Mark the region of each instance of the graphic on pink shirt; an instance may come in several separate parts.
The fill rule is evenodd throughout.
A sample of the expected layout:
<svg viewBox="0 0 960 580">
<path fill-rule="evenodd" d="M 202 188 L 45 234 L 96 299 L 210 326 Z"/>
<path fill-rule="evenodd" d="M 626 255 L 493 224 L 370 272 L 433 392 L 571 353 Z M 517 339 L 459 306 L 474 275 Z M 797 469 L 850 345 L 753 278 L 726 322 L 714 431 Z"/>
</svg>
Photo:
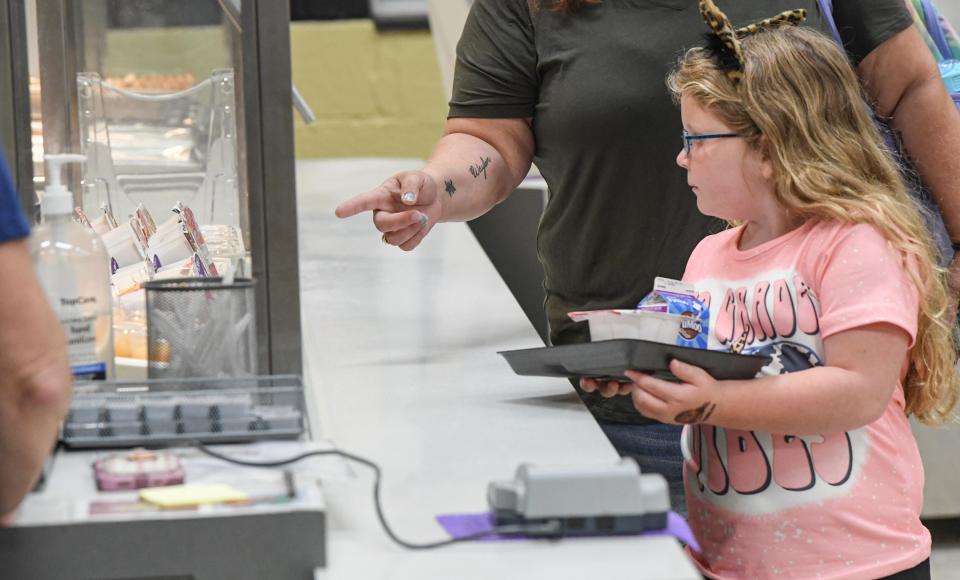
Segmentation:
<svg viewBox="0 0 960 580">
<path fill-rule="evenodd" d="M 793 288 L 785 279 L 758 282 L 748 300 L 748 287 L 727 289 L 722 301 L 718 306 L 719 314 L 714 331 L 715 338 L 722 345 L 728 345 L 746 331 L 746 344 L 778 338 L 791 338 L 798 330 L 809 336 L 817 336 L 819 332 L 819 309 L 814 292 L 798 275 L 793 275 Z M 711 309 L 712 298 L 709 291 L 701 291 L 697 297 Z"/>
<path fill-rule="evenodd" d="M 817 487 L 839 487 L 849 483 L 856 464 L 853 440 L 848 432 L 816 435 L 770 434 L 721 428 L 708 425 L 690 427 L 690 460 L 688 467 L 696 476 L 699 490 L 720 497 L 731 495 L 754 495 L 774 490 L 778 496 L 787 493 L 807 492 Z M 822 347 L 819 322 L 820 307 L 815 292 L 796 272 L 722 290 L 721 302 L 715 304 L 710 289 L 702 290 L 698 296 L 715 314 L 711 339 L 721 346 L 728 346 L 741 336 L 746 335 L 744 353 L 770 356 L 771 362 L 764 368 L 764 374 L 785 374 L 824 365 L 817 351 Z M 822 493 L 807 495 L 805 503 L 825 499 Z"/>
</svg>

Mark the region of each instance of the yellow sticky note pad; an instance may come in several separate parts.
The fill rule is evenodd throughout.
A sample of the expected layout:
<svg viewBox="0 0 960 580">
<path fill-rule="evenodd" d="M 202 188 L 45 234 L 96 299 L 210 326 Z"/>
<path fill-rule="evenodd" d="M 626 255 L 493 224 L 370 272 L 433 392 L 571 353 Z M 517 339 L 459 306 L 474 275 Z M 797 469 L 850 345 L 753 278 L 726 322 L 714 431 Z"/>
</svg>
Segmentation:
<svg viewBox="0 0 960 580">
<path fill-rule="evenodd" d="M 186 484 L 172 486 L 140 489 L 139 496 L 142 501 L 164 508 L 175 508 L 218 503 L 247 501 L 249 497 L 244 493 L 225 484 Z"/>
</svg>

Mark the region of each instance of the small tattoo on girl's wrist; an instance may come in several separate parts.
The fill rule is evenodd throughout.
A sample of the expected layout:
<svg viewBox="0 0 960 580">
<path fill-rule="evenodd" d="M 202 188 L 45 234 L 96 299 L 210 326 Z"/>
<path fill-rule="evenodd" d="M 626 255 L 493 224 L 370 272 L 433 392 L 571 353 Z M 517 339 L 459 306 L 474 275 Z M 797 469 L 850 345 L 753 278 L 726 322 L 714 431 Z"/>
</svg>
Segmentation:
<svg viewBox="0 0 960 580">
<path fill-rule="evenodd" d="M 448 195 L 452 197 L 456 191 L 456 187 L 451 179 L 445 179 L 445 190 Z"/>
<path fill-rule="evenodd" d="M 684 411 L 676 415 L 674 422 L 682 424 L 693 424 L 702 423 L 708 420 L 712 415 L 717 405 L 707 402 L 697 408 L 685 411 Z"/>
</svg>

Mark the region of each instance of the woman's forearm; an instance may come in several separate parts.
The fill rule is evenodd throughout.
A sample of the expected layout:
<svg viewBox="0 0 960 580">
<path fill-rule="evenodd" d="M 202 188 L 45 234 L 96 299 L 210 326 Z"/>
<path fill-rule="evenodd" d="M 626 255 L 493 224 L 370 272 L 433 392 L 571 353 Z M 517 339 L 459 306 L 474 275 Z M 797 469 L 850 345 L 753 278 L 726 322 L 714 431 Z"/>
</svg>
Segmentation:
<svg viewBox="0 0 960 580">
<path fill-rule="evenodd" d="M 936 198 L 952 239 L 960 240 L 960 189 L 956 177 L 960 169 L 960 158 L 956 153 L 960 147 L 960 115 L 946 90 L 935 60 L 915 27 L 910 27 L 885 41 L 865 57 L 857 69 L 881 117 L 891 118 L 893 128 L 901 133 L 906 152 L 916 164 L 923 182 Z"/>
<path fill-rule="evenodd" d="M 957 178 L 960 173 L 960 131 L 960 113 L 947 95 L 942 80 L 937 76 L 912 86 L 903 96 L 894 113 L 893 124 L 901 133 L 906 150 L 916 164 L 922 180 L 935 197 L 951 236 L 955 240 L 960 239 L 960 182 Z"/>
<path fill-rule="evenodd" d="M 484 214 L 512 193 L 529 171 L 533 154 L 533 135 L 528 121 L 520 119 L 487 120 L 481 119 L 450 119 L 444 137 L 439 141 L 423 171 L 434 179 L 443 204 L 442 221 L 466 221 Z"/>
</svg>

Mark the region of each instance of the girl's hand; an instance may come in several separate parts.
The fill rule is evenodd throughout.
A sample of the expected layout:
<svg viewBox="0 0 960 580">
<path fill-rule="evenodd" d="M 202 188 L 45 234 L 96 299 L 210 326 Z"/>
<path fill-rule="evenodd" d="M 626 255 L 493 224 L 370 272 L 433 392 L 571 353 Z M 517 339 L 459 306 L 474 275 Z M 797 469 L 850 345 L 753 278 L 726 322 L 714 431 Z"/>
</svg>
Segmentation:
<svg viewBox="0 0 960 580">
<path fill-rule="evenodd" d="M 610 398 L 619 395 L 625 395 L 629 394 L 633 391 L 634 387 L 632 383 L 622 383 L 615 381 L 598 381 L 595 379 L 585 377 L 580 379 L 580 388 L 587 393 L 598 392 L 605 398 Z"/>
<path fill-rule="evenodd" d="M 707 423 L 717 407 L 719 391 L 718 382 L 703 369 L 673 359 L 670 364 L 670 370 L 681 382 L 677 383 L 655 378 L 649 375 L 634 371 L 626 371 L 626 375 L 634 382 L 632 396 L 635 408 L 643 415 L 668 424 L 688 424 Z"/>
</svg>

